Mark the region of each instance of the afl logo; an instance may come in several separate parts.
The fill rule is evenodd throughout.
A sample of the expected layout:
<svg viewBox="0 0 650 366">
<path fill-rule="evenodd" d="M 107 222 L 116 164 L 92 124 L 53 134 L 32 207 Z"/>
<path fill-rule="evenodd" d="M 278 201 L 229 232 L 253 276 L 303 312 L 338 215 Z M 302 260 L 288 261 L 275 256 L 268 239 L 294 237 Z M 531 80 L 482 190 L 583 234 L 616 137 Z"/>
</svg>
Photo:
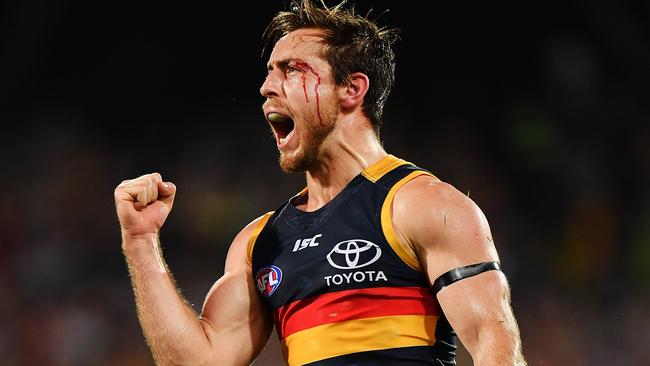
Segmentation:
<svg viewBox="0 0 650 366">
<path fill-rule="evenodd" d="M 256 285 L 261 294 L 266 297 L 270 297 L 277 289 L 281 282 L 282 278 L 282 271 L 276 266 L 271 265 L 263 268 L 258 271 L 256 277 Z"/>
<path fill-rule="evenodd" d="M 360 239 L 342 241 L 335 245 L 331 252 L 327 255 L 327 259 L 331 266 L 340 269 L 355 269 L 365 267 L 377 261 L 380 257 L 382 253 L 381 248 L 377 245 L 369 241 Z"/>
</svg>

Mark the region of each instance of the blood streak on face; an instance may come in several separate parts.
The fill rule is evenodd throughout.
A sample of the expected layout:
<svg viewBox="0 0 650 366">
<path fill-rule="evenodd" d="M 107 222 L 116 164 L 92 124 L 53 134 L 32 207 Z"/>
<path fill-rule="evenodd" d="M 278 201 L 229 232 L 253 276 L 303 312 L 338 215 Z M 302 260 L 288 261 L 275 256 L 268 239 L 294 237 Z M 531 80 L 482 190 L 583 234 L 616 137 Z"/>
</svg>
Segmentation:
<svg viewBox="0 0 650 366">
<path fill-rule="evenodd" d="M 321 124 L 322 124 L 322 119 L 320 113 L 318 88 L 321 82 L 321 78 L 319 74 L 308 64 L 304 62 L 298 62 L 295 67 L 303 71 L 302 79 L 303 83 L 303 88 L 305 95 L 306 102 L 309 103 L 309 100 L 306 87 L 306 76 L 303 72 L 309 71 L 315 75 L 317 79 L 317 81 L 314 87 L 314 91 L 316 99 L 316 104 L 318 117 Z"/>
</svg>

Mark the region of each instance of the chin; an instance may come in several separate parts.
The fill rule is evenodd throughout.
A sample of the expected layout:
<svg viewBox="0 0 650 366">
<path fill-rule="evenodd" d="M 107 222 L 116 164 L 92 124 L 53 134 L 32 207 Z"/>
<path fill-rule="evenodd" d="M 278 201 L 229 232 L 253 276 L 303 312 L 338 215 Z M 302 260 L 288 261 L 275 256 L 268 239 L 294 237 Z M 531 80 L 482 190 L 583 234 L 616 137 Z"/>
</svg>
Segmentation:
<svg viewBox="0 0 650 366">
<path fill-rule="evenodd" d="M 280 152 L 279 163 L 282 170 L 287 173 L 301 173 L 305 172 L 311 168 L 315 163 L 317 159 L 317 149 L 311 149 L 305 150 L 301 148 L 298 150 L 288 154 Z"/>
<path fill-rule="evenodd" d="M 324 141 L 333 129 L 333 126 L 328 127 L 312 128 L 309 135 L 301 135 L 300 138 L 301 144 L 297 149 L 287 153 L 280 152 L 279 162 L 281 169 L 285 172 L 290 172 L 299 173 L 305 172 L 316 166 L 318 161 L 319 153 Z"/>
<path fill-rule="evenodd" d="M 305 159 L 301 157 L 288 157 L 282 154 L 281 153 L 279 160 L 279 164 L 282 170 L 286 173 L 302 173 L 308 170 L 309 165 Z"/>
</svg>

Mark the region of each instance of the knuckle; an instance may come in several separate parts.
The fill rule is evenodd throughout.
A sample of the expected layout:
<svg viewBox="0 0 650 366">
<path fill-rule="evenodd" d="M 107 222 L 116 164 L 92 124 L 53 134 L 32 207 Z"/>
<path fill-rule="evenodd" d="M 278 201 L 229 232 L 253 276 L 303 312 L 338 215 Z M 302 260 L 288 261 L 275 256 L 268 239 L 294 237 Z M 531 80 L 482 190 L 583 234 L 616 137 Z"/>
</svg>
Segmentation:
<svg viewBox="0 0 650 366">
<path fill-rule="evenodd" d="M 154 186 L 156 183 L 156 176 L 155 178 L 154 174 L 149 174 L 147 177 L 147 184 L 151 185 L 149 186 Z"/>
<path fill-rule="evenodd" d="M 148 174 L 144 174 L 146 175 L 143 175 L 134 180 L 134 183 L 139 184 L 148 184 L 150 180 L 150 175 Z"/>
</svg>

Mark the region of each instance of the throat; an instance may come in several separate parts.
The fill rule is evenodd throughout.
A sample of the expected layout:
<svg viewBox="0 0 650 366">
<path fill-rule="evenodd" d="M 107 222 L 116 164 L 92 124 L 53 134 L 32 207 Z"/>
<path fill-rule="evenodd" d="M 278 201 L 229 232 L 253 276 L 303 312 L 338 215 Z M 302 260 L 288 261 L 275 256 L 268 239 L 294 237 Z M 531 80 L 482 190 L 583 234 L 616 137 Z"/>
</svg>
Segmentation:
<svg viewBox="0 0 650 366">
<path fill-rule="evenodd" d="M 358 174 L 351 176 L 343 176 L 336 174 L 313 175 L 309 170 L 307 173 L 307 188 L 302 195 L 298 197 L 294 202 L 297 208 L 310 212 L 315 211 L 326 205 L 338 196 Z"/>
<path fill-rule="evenodd" d="M 334 189 L 334 187 L 313 187 L 314 191 L 307 188 L 302 192 L 291 200 L 291 204 L 298 210 L 306 212 L 314 212 L 323 208 L 332 202 L 344 191 L 347 186 L 348 185 Z"/>
</svg>

